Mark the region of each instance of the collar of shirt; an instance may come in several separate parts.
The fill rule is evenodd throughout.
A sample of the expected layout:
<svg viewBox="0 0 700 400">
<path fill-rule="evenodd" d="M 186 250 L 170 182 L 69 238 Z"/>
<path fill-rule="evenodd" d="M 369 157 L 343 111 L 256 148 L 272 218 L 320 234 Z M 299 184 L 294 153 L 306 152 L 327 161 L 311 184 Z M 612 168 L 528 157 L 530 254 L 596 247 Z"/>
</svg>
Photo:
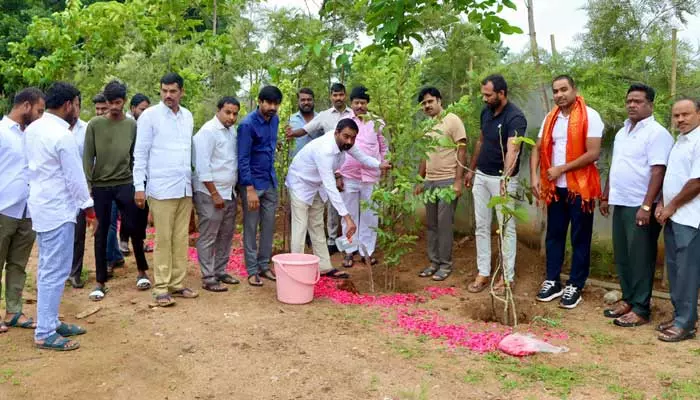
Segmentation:
<svg viewBox="0 0 700 400">
<path fill-rule="evenodd" d="M 63 128 L 68 129 L 70 128 L 70 124 L 60 117 L 54 114 L 47 111 L 43 114 L 43 118 L 47 118 L 51 123 L 55 123 L 60 125 Z"/>
<path fill-rule="evenodd" d="M 177 112 L 175 112 L 161 101 L 160 103 L 159 101 L 158 107 L 160 108 L 161 112 L 168 116 L 172 117 L 176 119 L 182 117 L 183 115 L 182 107 L 180 104 Z"/>
<path fill-rule="evenodd" d="M 290 120 L 297 120 L 303 122 L 305 125 L 306 121 L 302 113 L 300 112 L 302 111 L 298 111 L 295 113 L 291 115 Z M 313 113 L 313 117 L 312 119 L 316 117 L 318 114 L 318 113 L 314 111 Z"/>
<path fill-rule="evenodd" d="M 337 144 L 337 142 L 335 138 L 335 132 L 328 132 L 322 137 L 326 142 L 325 146 L 326 146 L 331 152 L 334 156 L 342 152 L 341 151 Z"/>
<path fill-rule="evenodd" d="M 339 111 L 333 107 L 332 107 L 327 110 L 331 113 L 339 114 L 342 116 L 349 115 L 354 116 L 354 113 L 351 108 L 346 106 L 343 111 Z"/>
<path fill-rule="evenodd" d="M 212 121 L 212 123 L 216 129 L 216 130 L 229 131 L 230 128 L 226 128 L 216 115 L 209 121 Z"/>
<path fill-rule="evenodd" d="M 625 133 L 630 134 L 637 131 L 642 129 L 652 122 L 656 120 L 655 119 L 653 115 L 650 116 L 637 122 L 635 125 L 633 129 L 630 129 L 632 125 L 632 121 L 629 118 L 624 121 Z"/>
<path fill-rule="evenodd" d="M 699 126 L 694 129 L 686 134 L 678 135 L 678 136 L 677 140 L 682 141 L 695 141 L 700 140 L 700 126 Z"/>
<path fill-rule="evenodd" d="M 20 124 L 11 119 L 9 116 L 5 115 L 0 122 L 3 126 L 12 131 L 21 133 L 22 131 Z"/>
</svg>

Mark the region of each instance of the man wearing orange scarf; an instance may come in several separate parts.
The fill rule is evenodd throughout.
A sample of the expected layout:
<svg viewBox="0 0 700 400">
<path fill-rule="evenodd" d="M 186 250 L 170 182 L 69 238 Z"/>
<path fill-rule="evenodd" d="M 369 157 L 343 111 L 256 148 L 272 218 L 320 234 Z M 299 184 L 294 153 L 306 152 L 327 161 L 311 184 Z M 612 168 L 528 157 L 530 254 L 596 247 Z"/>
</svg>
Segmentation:
<svg viewBox="0 0 700 400">
<path fill-rule="evenodd" d="M 584 99 L 578 95 L 574 80 L 566 74 L 555 78 L 552 83 L 553 96 L 556 106 L 544 119 L 538 138 L 536 149 L 532 152 L 530 164 L 532 186 L 539 199 L 547 206 L 546 265 L 546 278 L 537 295 L 537 300 L 547 302 L 561 297 L 560 308 L 574 309 L 582 300 L 581 293 L 590 270 L 590 256 L 593 222 L 593 213 L 597 199 L 601 196 L 600 177 L 595 162 L 599 157 L 604 126 L 599 114 L 585 104 Z M 569 224 L 571 224 L 571 241 L 573 249 L 570 278 L 563 289 L 560 276 L 565 254 L 566 240 Z"/>
</svg>

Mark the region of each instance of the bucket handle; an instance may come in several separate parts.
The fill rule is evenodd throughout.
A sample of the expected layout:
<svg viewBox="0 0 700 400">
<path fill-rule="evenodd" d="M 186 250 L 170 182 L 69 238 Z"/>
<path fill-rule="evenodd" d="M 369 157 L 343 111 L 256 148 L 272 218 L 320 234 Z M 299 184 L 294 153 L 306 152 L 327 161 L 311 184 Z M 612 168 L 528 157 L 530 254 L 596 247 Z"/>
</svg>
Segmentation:
<svg viewBox="0 0 700 400">
<path fill-rule="evenodd" d="M 283 271 L 293 280 L 297 282 L 305 285 L 309 285 L 313 286 L 319 282 L 320 278 L 320 270 L 318 267 L 316 270 L 316 277 L 314 281 L 312 282 L 299 279 L 290 274 L 286 268 L 284 267 L 282 263 L 278 261 L 274 261 L 276 266 L 276 268 L 280 268 Z"/>
</svg>

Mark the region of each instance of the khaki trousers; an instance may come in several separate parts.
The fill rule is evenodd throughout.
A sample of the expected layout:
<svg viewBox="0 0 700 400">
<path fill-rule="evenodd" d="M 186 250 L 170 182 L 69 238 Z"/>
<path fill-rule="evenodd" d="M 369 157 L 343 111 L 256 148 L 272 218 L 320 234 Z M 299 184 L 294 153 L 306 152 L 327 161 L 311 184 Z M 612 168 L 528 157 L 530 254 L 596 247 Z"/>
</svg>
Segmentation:
<svg viewBox="0 0 700 400">
<path fill-rule="evenodd" d="M 313 253 L 320 258 L 319 267 L 321 273 L 325 273 L 333 269 L 326 241 L 324 226 L 324 203 L 318 194 L 315 195 L 312 205 L 308 205 L 300 200 L 290 191 L 291 208 L 292 216 L 291 243 L 291 253 L 304 253 L 305 238 L 308 231 L 312 243 Z"/>
<path fill-rule="evenodd" d="M 183 284 L 186 274 L 188 262 L 188 235 L 189 221 L 192 208 L 192 197 L 173 199 L 159 200 L 149 197 L 148 202 L 154 221 L 156 229 L 155 240 L 156 246 L 154 252 L 154 280 L 153 295 L 156 296 L 184 288 Z"/>
</svg>

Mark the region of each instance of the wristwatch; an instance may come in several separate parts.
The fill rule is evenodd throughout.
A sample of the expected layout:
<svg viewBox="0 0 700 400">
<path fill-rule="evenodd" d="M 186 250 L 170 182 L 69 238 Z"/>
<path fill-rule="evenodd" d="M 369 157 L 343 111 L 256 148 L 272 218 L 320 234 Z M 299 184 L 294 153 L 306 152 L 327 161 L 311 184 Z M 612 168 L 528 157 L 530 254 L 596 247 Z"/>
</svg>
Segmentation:
<svg viewBox="0 0 700 400">
<path fill-rule="evenodd" d="M 643 205 L 642 204 L 641 209 L 646 212 L 650 212 L 651 211 L 651 207 L 647 205 Z"/>
</svg>

